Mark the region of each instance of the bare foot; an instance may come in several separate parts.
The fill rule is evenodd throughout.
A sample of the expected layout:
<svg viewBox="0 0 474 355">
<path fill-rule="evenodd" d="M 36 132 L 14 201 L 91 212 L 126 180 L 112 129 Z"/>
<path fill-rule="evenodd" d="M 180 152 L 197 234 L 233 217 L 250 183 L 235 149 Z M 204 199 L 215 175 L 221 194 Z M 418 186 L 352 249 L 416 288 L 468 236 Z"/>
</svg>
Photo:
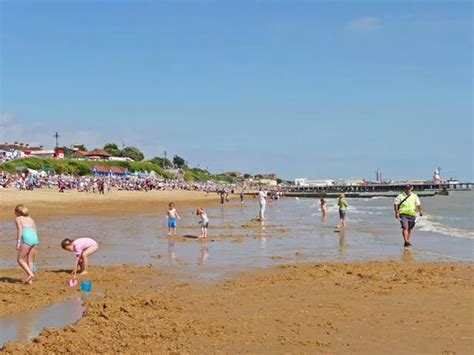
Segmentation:
<svg viewBox="0 0 474 355">
<path fill-rule="evenodd" d="M 28 285 L 26 284 L 31 285 L 32 283 L 32 281 L 34 277 L 34 275 L 30 276 L 28 276 L 23 282 L 23 284 Z"/>
</svg>

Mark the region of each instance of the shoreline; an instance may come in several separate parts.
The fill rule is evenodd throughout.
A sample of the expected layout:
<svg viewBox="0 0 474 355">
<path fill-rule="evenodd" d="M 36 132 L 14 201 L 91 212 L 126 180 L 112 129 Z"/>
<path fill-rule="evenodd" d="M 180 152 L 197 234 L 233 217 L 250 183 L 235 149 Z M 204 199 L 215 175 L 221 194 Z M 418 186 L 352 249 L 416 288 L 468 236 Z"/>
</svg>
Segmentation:
<svg viewBox="0 0 474 355">
<path fill-rule="evenodd" d="M 342 264 L 320 263 L 282 265 L 244 273 L 207 285 L 196 282 L 177 282 L 174 275 L 151 266 L 141 267 L 126 265 L 109 267 L 95 266 L 89 276 L 103 296 L 87 299 L 86 304 L 86 315 L 76 324 L 57 330 L 47 329 L 30 344 L 6 344 L 4 352 L 58 352 L 62 351 L 85 352 L 121 351 L 156 352 L 199 352 L 206 351 L 240 353 L 328 352 L 333 353 L 360 352 L 408 353 L 431 352 L 448 352 L 467 353 L 474 345 L 472 316 L 474 302 L 471 296 L 473 288 L 473 263 L 418 262 L 408 263 L 387 261 Z M 68 288 L 65 271 L 45 270 L 40 275 L 43 281 L 38 281 L 30 288 L 15 284 L 0 283 L 1 294 L 19 307 L 26 306 L 24 293 L 41 292 L 43 298 L 53 297 L 55 287 Z M 67 290 L 63 294 L 63 299 L 79 291 Z M 4 271 L 8 275 L 12 275 L 19 270 Z M 17 312 L 31 308 L 16 308 Z"/>
</svg>

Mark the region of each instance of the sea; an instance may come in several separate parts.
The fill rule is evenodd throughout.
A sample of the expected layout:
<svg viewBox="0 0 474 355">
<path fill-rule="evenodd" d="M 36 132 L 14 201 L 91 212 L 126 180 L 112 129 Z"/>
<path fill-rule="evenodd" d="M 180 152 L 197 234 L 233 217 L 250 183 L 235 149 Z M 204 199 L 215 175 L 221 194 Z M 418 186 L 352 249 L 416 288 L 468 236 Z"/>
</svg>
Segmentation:
<svg viewBox="0 0 474 355">
<path fill-rule="evenodd" d="M 404 248 L 399 221 L 395 219 L 393 209 L 393 198 L 381 197 L 348 199 L 347 226 L 344 232 L 337 231 L 338 213 L 335 199 L 328 199 L 329 219 L 322 220 L 318 199 L 286 198 L 268 203 L 265 222 L 256 221 L 259 209 L 257 200 L 247 196 L 243 204 L 237 201 L 221 206 L 217 204 L 207 210 L 210 221 L 209 240 L 197 240 L 200 230 L 194 208 L 178 209 L 182 219 L 178 221 L 178 237 L 168 237 L 164 210 L 129 216 L 74 216 L 42 223 L 38 221 L 40 237 L 43 241 L 41 248 L 46 249 L 57 248 L 57 252 L 39 252 L 37 264 L 39 269 L 44 268 L 72 266 L 73 257 L 60 249 L 59 242 L 64 237 L 93 237 L 101 243 L 101 248 L 91 259 L 92 264 L 118 264 L 129 263 L 141 265 L 151 264 L 168 269 L 181 275 L 206 280 L 213 280 L 232 273 L 287 263 L 352 262 L 395 260 L 406 262 L 421 261 L 447 261 L 474 262 L 473 246 L 474 240 L 474 191 L 458 191 L 445 196 L 424 197 L 421 201 L 426 213 L 420 218 L 412 234 L 412 248 Z M 0 227 L 0 248 L 10 248 L 16 227 L 10 222 L 1 222 Z M 15 250 L 0 260 L 0 268 L 16 267 Z"/>
</svg>

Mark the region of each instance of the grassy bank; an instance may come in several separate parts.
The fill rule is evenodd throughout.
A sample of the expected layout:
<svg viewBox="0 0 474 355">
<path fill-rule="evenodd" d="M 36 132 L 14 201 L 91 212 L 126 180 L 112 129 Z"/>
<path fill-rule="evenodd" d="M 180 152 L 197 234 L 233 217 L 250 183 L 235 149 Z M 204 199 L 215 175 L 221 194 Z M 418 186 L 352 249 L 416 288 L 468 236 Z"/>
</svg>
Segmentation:
<svg viewBox="0 0 474 355">
<path fill-rule="evenodd" d="M 148 162 L 116 162 L 102 161 L 98 162 L 90 161 L 82 161 L 65 159 L 61 160 L 54 159 L 32 158 L 27 158 L 8 162 L 0 165 L 5 171 L 13 173 L 18 168 L 24 167 L 35 170 L 51 170 L 58 174 L 70 174 L 82 176 L 92 174 L 92 168 L 97 165 L 104 166 L 111 166 L 124 168 L 131 172 L 135 172 L 154 171 L 161 176 L 168 178 L 172 177 L 162 169 L 159 165 Z"/>
<path fill-rule="evenodd" d="M 165 171 L 162 167 L 149 161 L 137 162 L 122 162 L 102 161 L 98 162 L 92 161 L 84 161 L 65 159 L 61 160 L 40 158 L 26 158 L 24 159 L 14 160 L 6 163 L 0 164 L 0 167 L 7 172 L 14 173 L 17 168 L 27 168 L 39 171 L 42 170 L 51 170 L 58 174 L 69 174 L 82 176 L 91 174 L 94 166 L 98 165 L 103 166 L 120 167 L 126 169 L 130 172 L 138 172 L 153 171 L 165 178 L 172 178 L 173 176 Z M 213 181 L 231 183 L 233 178 L 222 175 L 214 175 L 205 170 L 194 168 L 184 168 L 185 173 L 184 178 L 187 181 Z"/>
</svg>

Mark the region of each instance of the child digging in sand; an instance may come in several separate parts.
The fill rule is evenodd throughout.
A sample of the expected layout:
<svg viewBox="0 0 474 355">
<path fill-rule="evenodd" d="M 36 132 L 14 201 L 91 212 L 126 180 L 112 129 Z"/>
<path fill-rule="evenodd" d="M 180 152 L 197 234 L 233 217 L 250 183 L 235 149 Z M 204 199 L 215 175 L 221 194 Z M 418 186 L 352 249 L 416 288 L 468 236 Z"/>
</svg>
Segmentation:
<svg viewBox="0 0 474 355">
<path fill-rule="evenodd" d="M 31 284 L 34 277 L 33 264 L 39 242 L 35 221 L 29 216 L 29 210 L 23 205 L 17 205 L 15 208 L 15 213 L 16 219 L 15 219 L 17 230 L 17 240 L 16 249 L 18 252 L 17 262 L 27 274 L 27 278 L 22 282 L 25 284 Z"/>
<path fill-rule="evenodd" d="M 201 217 L 201 221 L 200 219 L 199 223 L 201 226 L 201 235 L 198 237 L 203 238 L 207 238 L 208 234 L 209 220 L 206 212 L 202 208 L 198 208 L 196 214 Z"/>
<path fill-rule="evenodd" d="M 97 251 L 99 247 L 97 242 L 90 238 L 79 238 L 74 240 L 68 239 L 64 239 L 61 243 L 62 248 L 67 251 L 74 252 L 76 257 L 76 262 L 72 274 L 74 276 L 78 273 L 83 275 L 87 274 L 88 257 Z"/>
<path fill-rule="evenodd" d="M 169 205 L 169 210 L 168 208 L 166 219 L 167 217 L 168 231 L 168 235 L 172 234 L 176 235 L 176 230 L 177 226 L 176 221 L 177 223 L 177 219 L 181 219 L 175 207 L 173 202 L 172 201 Z"/>
</svg>

